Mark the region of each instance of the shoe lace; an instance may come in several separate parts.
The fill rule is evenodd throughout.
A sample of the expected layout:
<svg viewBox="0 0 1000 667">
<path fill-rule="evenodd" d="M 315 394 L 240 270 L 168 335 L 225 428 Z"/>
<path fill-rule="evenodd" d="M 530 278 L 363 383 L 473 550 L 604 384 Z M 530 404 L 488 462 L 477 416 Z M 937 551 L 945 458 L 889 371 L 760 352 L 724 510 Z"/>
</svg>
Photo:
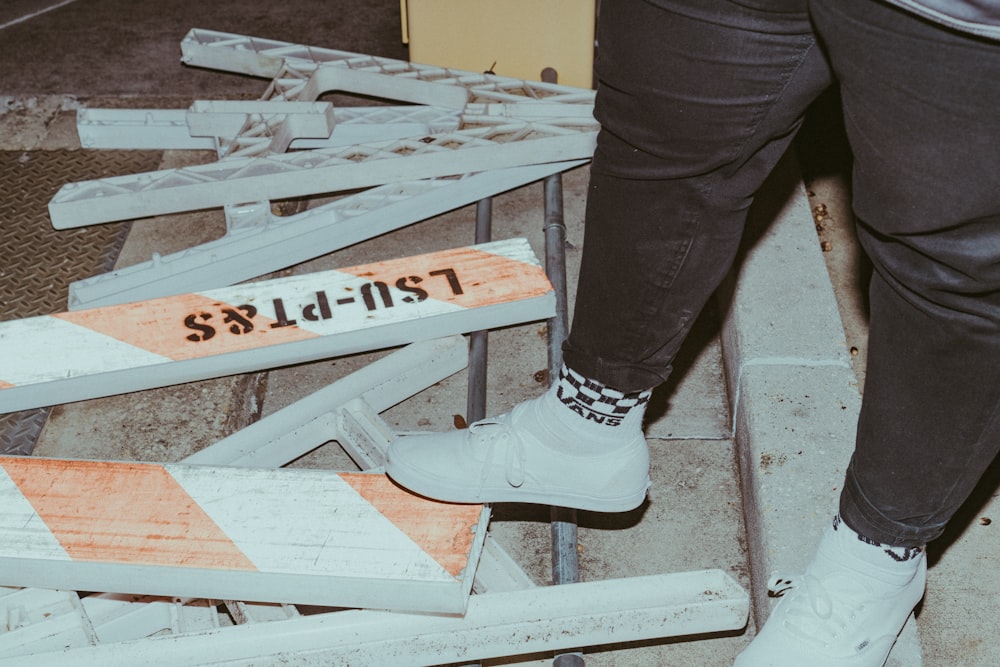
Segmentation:
<svg viewBox="0 0 1000 667">
<path fill-rule="evenodd" d="M 771 577 L 768 584 L 769 591 L 773 596 L 786 598 L 783 605 L 783 620 L 786 630 L 805 641 L 824 645 L 828 645 L 840 639 L 854 627 L 865 605 L 855 598 L 852 605 L 847 596 L 833 596 L 818 578 L 808 574 L 794 577 L 779 574 Z M 863 645 L 855 648 L 861 649 Z"/>
<path fill-rule="evenodd" d="M 510 485 L 516 488 L 521 486 L 525 480 L 526 455 L 523 442 L 513 434 L 510 425 L 498 419 L 489 419 L 476 422 L 469 426 L 470 434 L 485 442 L 487 447 L 485 458 L 486 465 L 482 467 L 480 485 L 485 485 L 489 476 L 490 464 L 494 459 L 496 447 L 500 445 L 504 447 L 505 455 L 505 478 Z"/>
</svg>

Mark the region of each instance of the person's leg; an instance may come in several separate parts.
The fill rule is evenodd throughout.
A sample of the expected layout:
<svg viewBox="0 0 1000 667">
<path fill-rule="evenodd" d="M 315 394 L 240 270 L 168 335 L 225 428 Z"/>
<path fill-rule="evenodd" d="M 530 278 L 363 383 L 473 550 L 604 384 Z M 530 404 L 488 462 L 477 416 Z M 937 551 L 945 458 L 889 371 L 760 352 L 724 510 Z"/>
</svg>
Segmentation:
<svg viewBox="0 0 1000 667">
<path fill-rule="evenodd" d="M 792 140 L 808 104 L 831 83 L 827 64 L 815 44 L 803 0 L 746 2 L 661 0 L 652 2 L 622 0 L 602 5 L 599 34 L 597 117 L 602 127 L 591 170 L 582 261 L 572 327 L 565 348 L 565 364 L 584 375 L 626 392 L 647 389 L 667 380 L 673 359 L 697 316 L 733 263 L 753 196 Z"/>
<path fill-rule="evenodd" d="M 1000 44 L 950 32 L 902 15 L 915 25 L 902 34 L 876 29 L 832 3 L 821 2 L 832 56 L 843 84 L 845 123 L 855 156 L 854 199 L 861 241 L 875 268 L 871 289 L 871 324 L 865 394 L 859 423 L 857 447 L 844 487 L 841 512 L 845 520 L 865 535 L 893 545 L 922 545 L 938 536 L 1000 450 L 1000 150 Z M 878 5 L 877 21 L 897 27 L 901 12 Z M 863 38 L 863 48 L 845 46 Z"/>
<path fill-rule="evenodd" d="M 565 368 L 549 392 L 467 432 L 401 438 L 391 446 L 386 469 L 399 483 L 425 495 L 449 501 L 534 502 L 605 511 L 627 511 L 643 501 L 648 483 L 648 452 L 641 428 L 643 410 L 650 389 L 668 377 L 671 361 L 697 315 L 733 261 L 754 194 L 788 146 L 809 103 L 830 83 L 829 70 L 813 39 L 804 0 L 768 0 L 733 2 L 726 0 L 617 0 L 603 5 L 599 25 L 598 90 L 595 114 L 602 125 L 591 173 L 583 259 L 573 325 L 565 350 Z"/>
<path fill-rule="evenodd" d="M 855 158 L 853 191 L 860 238 L 876 269 L 871 286 L 871 326 L 866 385 L 854 454 L 841 497 L 841 515 L 825 535 L 802 580 L 792 585 L 737 665 L 781 667 L 794 665 L 880 667 L 924 588 L 926 565 L 923 546 L 938 535 L 1000 448 L 1000 157 L 993 144 L 1000 131 L 1000 45 L 950 31 L 874 0 L 811 0 L 815 25 L 841 85 L 846 128 Z"/>
</svg>

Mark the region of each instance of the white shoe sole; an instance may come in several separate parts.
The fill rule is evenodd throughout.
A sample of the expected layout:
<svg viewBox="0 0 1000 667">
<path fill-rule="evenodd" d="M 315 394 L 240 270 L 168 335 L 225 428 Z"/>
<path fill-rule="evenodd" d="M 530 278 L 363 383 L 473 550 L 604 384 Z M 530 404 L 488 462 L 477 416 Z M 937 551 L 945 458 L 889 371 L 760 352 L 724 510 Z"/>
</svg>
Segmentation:
<svg viewBox="0 0 1000 667">
<path fill-rule="evenodd" d="M 618 496 L 595 496 L 572 491 L 568 491 L 505 486 L 476 488 L 456 484 L 448 478 L 433 478 L 425 470 L 415 471 L 408 468 L 390 464 L 387 472 L 392 479 L 409 490 L 432 499 L 446 502 L 491 504 L 496 503 L 522 503 L 548 505 L 597 512 L 625 512 L 637 508 L 645 501 L 650 484 L 648 480 L 639 488 Z"/>
</svg>

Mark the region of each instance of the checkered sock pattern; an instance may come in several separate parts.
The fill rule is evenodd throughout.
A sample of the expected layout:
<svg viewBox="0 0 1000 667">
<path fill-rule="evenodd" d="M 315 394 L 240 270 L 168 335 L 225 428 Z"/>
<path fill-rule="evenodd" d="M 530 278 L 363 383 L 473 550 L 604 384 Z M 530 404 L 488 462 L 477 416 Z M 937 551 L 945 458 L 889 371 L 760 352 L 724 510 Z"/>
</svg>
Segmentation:
<svg viewBox="0 0 1000 667">
<path fill-rule="evenodd" d="M 855 534 L 860 542 L 870 545 L 879 549 L 895 562 L 902 563 L 907 562 L 916 558 L 925 550 L 925 546 L 914 546 L 910 547 L 900 546 L 893 546 L 884 544 L 853 531 L 842 519 L 838 513 L 833 520 L 833 526 L 834 530 L 840 530 L 845 529 Z"/>
<path fill-rule="evenodd" d="M 555 388 L 557 399 L 567 408 L 591 424 L 612 428 L 618 427 L 628 424 L 640 428 L 645 409 L 651 394 L 651 389 L 630 393 L 624 393 L 608 387 L 600 382 L 583 376 L 564 365 L 560 371 L 559 378 Z"/>
</svg>

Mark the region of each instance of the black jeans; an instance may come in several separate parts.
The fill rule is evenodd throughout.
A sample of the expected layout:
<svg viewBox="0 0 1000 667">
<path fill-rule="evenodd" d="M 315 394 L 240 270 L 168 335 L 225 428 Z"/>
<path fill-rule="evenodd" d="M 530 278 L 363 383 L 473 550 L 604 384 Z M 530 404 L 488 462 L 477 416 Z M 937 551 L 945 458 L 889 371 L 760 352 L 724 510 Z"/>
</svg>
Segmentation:
<svg viewBox="0 0 1000 667">
<path fill-rule="evenodd" d="M 944 29 L 877 0 L 615 0 L 601 5 L 596 116 L 603 126 L 592 166 L 584 251 L 573 323 L 564 354 L 568 366 L 626 392 L 649 388 L 668 378 L 671 362 L 695 318 L 733 263 L 753 196 L 793 139 L 808 105 L 836 79 L 841 88 L 846 127 L 855 160 L 854 201 L 862 244 L 874 264 L 868 370 L 855 452 L 841 498 L 841 515 L 856 531 L 886 543 L 913 546 L 938 537 L 1000 447 L 1000 44 Z"/>
</svg>

